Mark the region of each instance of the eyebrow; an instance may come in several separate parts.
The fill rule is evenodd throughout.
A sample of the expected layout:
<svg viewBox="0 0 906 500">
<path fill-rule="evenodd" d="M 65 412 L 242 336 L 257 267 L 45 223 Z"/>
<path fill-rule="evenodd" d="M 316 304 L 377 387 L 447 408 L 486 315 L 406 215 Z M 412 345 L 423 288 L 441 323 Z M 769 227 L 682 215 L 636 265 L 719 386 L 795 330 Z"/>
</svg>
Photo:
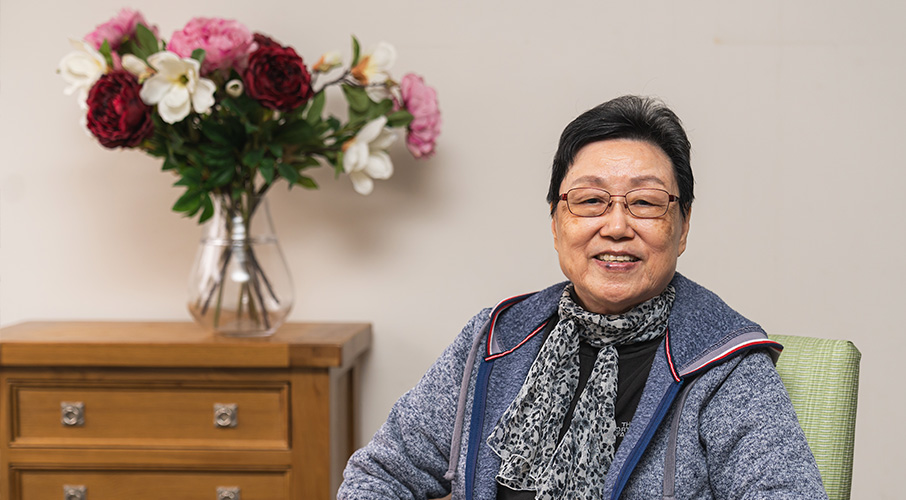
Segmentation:
<svg viewBox="0 0 906 500">
<path fill-rule="evenodd" d="M 652 175 L 641 175 L 630 179 L 630 184 L 632 187 L 636 187 L 650 183 L 655 183 L 666 188 L 667 184 L 663 180 L 656 176 Z M 576 179 L 573 185 L 580 184 L 590 184 L 599 187 L 605 187 L 605 181 L 602 177 L 591 175 L 586 175 Z"/>
</svg>

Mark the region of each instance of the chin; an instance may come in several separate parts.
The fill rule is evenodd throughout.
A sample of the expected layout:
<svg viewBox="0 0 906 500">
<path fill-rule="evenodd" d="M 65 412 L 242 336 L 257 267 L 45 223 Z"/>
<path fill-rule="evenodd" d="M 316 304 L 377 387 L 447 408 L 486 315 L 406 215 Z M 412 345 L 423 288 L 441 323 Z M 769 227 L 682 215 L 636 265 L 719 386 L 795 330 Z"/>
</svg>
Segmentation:
<svg viewBox="0 0 906 500">
<path fill-rule="evenodd" d="M 630 287 L 612 283 L 591 287 L 583 287 L 586 293 L 579 296 L 583 306 L 590 311 L 605 314 L 619 314 L 624 313 L 636 306 L 658 295 L 660 291 L 634 289 Z M 662 287 L 666 288 L 667 284 Z"/>
<path fill-rule="evenodd" d="M 580 294 L 580 300 L 585 308 L 592 312 L 604 314 L 620 314 L 625 312 L 644 300 L 636 300 L 635 294 L 628 294 L 621 290 L 614 290 L 607 288 L 598 288 L 585 295 L 591 295 L 584 297 Z"/>
</svg>

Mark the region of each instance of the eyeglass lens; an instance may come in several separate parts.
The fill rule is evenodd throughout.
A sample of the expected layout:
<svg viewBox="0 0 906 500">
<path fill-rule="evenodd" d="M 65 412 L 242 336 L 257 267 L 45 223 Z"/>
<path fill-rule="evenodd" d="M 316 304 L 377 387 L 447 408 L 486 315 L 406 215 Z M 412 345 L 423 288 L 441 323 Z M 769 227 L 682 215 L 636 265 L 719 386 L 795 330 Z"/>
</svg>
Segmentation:
<svg viewBox="0 0 906 500">
<path fill-rule="evenodd" d="M 659 189 L 638 189 L 630 191 L 623 196 L 612 195 L 606 191 L 595 188 L 575 188 L 567 192 L 566 201 L 570 212 L 581 217 L 594 217 L 599 216 L 606 212 L 614 197 L 625 197 L 625 205 L 632 216 L 639 218 L 657 218 L 666 214 L 670 201 L 670 193 Z"/>
</svg>

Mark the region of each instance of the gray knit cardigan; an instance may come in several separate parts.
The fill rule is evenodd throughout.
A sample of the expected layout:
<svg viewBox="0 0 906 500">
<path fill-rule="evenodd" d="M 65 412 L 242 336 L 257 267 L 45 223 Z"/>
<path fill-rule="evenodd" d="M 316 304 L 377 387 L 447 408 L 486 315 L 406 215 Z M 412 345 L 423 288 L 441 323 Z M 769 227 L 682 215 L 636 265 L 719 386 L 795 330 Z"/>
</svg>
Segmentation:
<svg viewBox="0 0 906 500">
<path fill-rule="evenodd" d="M 712 293 L 677 273 L 672 282 L 677 293 L 668 324 L 668 334 L 657 353 L 633 420 L 607 474 L 605 499 L 826 499 L 820 475 L 788 397 L 775 370 L 769 348 L 774 347 L 759 326 L 738 314 Z M 339 500 L 440 498 L 452 493 L 453 499 L 493 499 L 497 495 L 495 478 L 500 462 L 485 440 L 517 393 L 542 343 L 541 326 L 555 313 L 564 282 L 540 292 L 512 299 L 475 315 L 414 388 L 400 398 L 370 443 L 350 457 L 338 495 Z"/>
</svg>

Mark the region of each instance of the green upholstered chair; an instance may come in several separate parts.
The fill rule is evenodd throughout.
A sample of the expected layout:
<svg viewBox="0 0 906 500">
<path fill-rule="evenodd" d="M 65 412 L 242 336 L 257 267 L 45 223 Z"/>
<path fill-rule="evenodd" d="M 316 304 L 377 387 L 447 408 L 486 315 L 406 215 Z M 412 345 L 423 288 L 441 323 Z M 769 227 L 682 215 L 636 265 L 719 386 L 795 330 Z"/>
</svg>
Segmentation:
<svg viewBox="0 0 906 500">
<path fill-rule="evenodd" d="M 808 442 L 816 459 L 827 492 L 830 500 L 846 500 L 850 498 L 860 358 L 862 353 L 849 341 L 782 335 L 770 335 L 771 339 L 783 344 L 784 349 L 777 364 L 777 370 L 789 394 Z"/>
</svg>

